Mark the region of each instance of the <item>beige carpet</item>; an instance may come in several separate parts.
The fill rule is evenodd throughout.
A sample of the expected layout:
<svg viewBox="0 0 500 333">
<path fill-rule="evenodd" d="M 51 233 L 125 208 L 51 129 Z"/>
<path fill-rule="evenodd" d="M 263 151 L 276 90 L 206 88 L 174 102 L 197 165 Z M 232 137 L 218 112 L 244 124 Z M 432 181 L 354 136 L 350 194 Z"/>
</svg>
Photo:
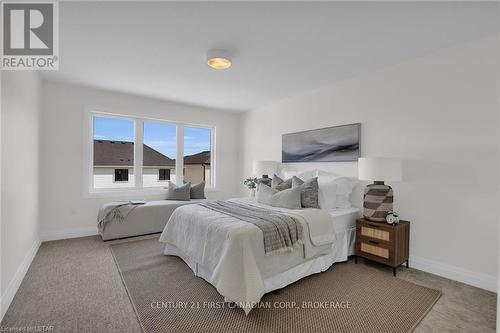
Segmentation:
<svg viewBox="0 0 500 333">
<path fill-rule="evenodd" d="M 262 301 L 263 308 L 256 308 L 246 317 L 242 310 L 228 305 L 212 286 L 201 278 L 196 277 L 180 258 L 161 255 L 162 245 L 155 239 L 112 245 L 111 248 L 129 295 L 145 332 L 309 332 L 410 332 L 433 306 L 440 296 L 440 291 L 421 286 L 393 277 L 389 274 L 363 264 L 338 263 L 332 266 L 328 271 L 305 278 L 277 292 L 265 295 Z"/>
<path fill-rule="evenodd" d="M 88 332 L 97 333 L 101 332 L 116 333 L 141 333 L 140 327 L 109 248 L 98 236 L 63 240 L 42 243 L 22 283 L 0 325 L 0 332 L 35 332 L 36 327 L 47 326 L 51 328 L 50 332 L 57 333 Z"/>
</svg>

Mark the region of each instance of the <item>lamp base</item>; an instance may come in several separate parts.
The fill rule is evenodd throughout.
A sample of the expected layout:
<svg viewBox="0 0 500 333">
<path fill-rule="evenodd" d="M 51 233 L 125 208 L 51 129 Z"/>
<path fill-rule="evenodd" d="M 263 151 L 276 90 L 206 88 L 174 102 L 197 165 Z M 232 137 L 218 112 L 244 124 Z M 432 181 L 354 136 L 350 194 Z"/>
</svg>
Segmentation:
<svg viewBox="0 0 500 333">
<path fill-rule="evenodd" d="M 386 222 L 386 217 L 388 214 L 388 212 L 393 210 L 393 192 L 391 186 L 385 185 L 383 181 L 375 181 L 374 183 L 366 186 L 364 193 L 363 214 L 365 219 L 376 222 Z"/>
<path fill-rule="evenodd" d="M 272 179 L 267 176 L 269 175 L 262 175 L 262 178 L 257 179 L 257 183 L 259 184 L 262 183 L 270 187 L 271 187 L 272 181 Z"/>
</svg>

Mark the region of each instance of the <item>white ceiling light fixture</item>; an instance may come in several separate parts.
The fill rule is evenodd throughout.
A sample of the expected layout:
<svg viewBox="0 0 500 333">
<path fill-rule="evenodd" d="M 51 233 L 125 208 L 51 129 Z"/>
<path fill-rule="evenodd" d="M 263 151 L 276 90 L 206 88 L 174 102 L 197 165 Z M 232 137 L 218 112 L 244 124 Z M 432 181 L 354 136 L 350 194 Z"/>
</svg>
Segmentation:
<svg viewBox="0 0 500 333">
<path fill-rule="evenodd" d="M 232 63 L 231 60 L 230 56 L 228 52 L 223 50 L 212 50 L 207 53 L 207 65 L 212 68 L 217 70 L 230 68 Z"/>
</svg>

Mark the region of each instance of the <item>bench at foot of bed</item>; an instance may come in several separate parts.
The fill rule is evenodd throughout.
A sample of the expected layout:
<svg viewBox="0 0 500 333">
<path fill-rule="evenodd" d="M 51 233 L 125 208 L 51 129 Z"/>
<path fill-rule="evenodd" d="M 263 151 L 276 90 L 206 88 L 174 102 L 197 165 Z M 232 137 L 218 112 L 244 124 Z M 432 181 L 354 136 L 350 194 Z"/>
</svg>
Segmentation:
<svg viewBox="0 0 500 333">
<path fill-rule="evenodd" d="M 111 221 L 105 224 L 104 231 L 100 232 L 103 240 L 110 240 L 129 237 L 158 233 L 162 232 L 168 220 L 175 209 L 181 206 L 189 204 L 193 204 L 205 201 L 207 199 L 194 199 L 189 201 L 162 200 L 152 201 L 148 201 L 142 205 L 137 205 L 126 217 L 123 222 L 116 220 Z"/>
</svg>

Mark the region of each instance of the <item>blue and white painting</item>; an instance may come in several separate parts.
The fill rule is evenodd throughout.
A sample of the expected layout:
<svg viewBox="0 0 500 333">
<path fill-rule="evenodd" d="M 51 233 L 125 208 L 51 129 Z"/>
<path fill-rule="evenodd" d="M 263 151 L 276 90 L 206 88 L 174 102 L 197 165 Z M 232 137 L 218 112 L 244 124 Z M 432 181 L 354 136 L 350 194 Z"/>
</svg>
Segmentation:
<svg viewBox="0 0 500 333">
<path fill-rule="evenodd" d="M 301 162 L 331 162 L 356 161 L 360 155 L 360 135 L 361 123 L 318 129 L 286 134 L 282 135 L 282 163 Z"/>
</svg>

